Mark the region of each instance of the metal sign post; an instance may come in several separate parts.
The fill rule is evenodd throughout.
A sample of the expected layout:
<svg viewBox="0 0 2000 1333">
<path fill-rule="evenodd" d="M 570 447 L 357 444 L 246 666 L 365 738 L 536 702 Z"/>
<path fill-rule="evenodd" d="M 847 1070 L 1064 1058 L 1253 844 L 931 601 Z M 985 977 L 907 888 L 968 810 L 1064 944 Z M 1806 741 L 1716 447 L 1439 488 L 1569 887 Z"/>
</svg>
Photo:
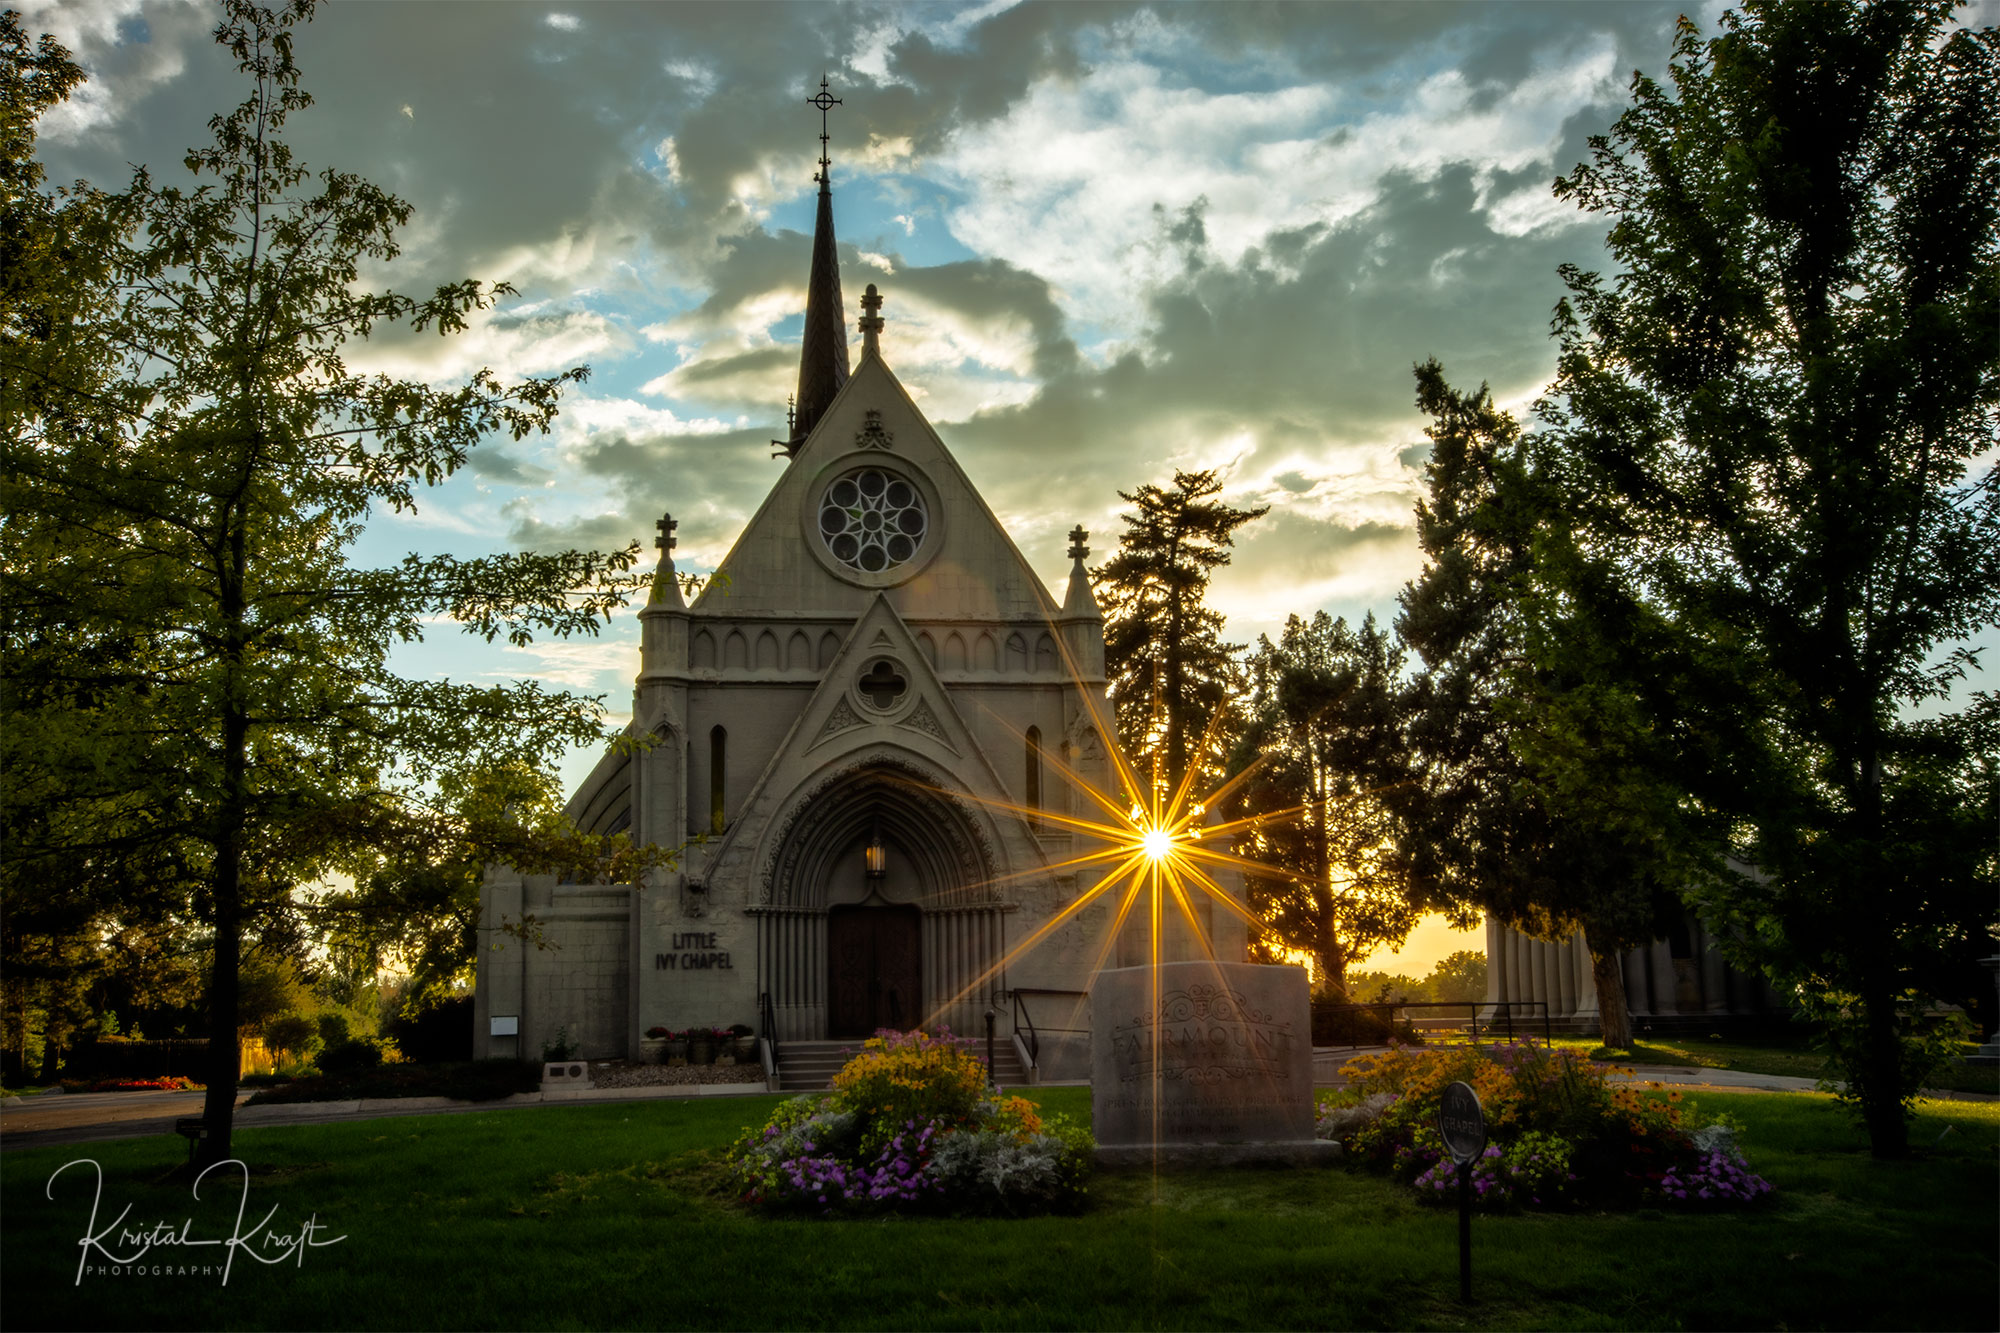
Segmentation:
<svg viewBox="0 0 2000 1333">
<path fill-rule="evenodd" d="M 1459 1213 L 1460 1293 L 1462 1302 L 1471 1302 L 1471 1198 L 1470 1181 L 1472 1169 L 1486 1147 L 1487 1133 L 1483 1111 L 1473 1087 L 1460 1081 L 1448 1085 L 1441 1094 L 1438 1112 L 1438 1127 L 1446 1148 L 1457 1168 Z"/>
</svg>

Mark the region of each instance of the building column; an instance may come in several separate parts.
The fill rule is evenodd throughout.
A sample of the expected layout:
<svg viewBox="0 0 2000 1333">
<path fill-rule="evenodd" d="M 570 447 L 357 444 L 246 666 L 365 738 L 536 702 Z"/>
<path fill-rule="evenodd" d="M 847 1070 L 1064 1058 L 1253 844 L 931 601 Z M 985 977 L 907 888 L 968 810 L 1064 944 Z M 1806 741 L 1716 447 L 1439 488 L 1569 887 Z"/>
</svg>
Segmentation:
<svg viewBox="0 0 2000 1333">
<path fill-rule="evenodd" d="M 1570 961 L 1578 1000 L 1572 1015 L 1579 1018 L 1597 1019 L 1600 1011 L 1593 964 L 1586 935 L 1580 930 L 1570 941 Z"/>
</svg>

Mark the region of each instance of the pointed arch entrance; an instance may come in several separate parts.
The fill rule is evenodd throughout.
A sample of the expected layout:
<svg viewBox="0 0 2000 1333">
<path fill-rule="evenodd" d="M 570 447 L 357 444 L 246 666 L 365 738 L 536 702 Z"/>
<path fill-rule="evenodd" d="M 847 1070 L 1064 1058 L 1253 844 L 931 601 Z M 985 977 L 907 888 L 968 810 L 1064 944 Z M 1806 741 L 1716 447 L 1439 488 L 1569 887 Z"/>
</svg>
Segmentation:
<svg viewBox="0 0 2000 1333">
<path fill-rule="evenodd" d="M 929 773 L 898 759 L 878 758 L 833 773 L 794 803 L 768 867 L 762 904 L 750 910 L 758 922 L 758 985 L 769 997 L 782 1039 L 865 1038 L 881 1027 L 907 1028 L 940 1020 L 960 1031 L 973 1031 L 990 992 L 1006 985 L 1000 976 L 968 989 L 1004 956 L 1006 904 L 994 887 L 993 853 L 983 822 Z M 880 866 L 870 867 L 870 844 L 881 847 Z"/>
</svg>

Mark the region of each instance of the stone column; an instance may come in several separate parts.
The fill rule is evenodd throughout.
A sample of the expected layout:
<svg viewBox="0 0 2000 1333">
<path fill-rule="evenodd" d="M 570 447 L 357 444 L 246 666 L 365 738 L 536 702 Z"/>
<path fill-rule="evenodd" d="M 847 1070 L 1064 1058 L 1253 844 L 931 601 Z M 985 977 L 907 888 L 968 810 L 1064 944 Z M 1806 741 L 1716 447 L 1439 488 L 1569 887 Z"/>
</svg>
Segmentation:
<svg viewBox="0 0 2000 1333">
<path fill-rule="evenodd" d="M 1600 1011 L 1599 1000 L 1595 983 L 1593 963 L 1585 933 L 1580 931 L 1570 940 L 1570 956 L 1575 988 L 1578 999 L 1573 1015 L 1580 1019 L 1596 1020 Z"/>
<path fill-rule="evenodd" d="M 1997 1028 L 1987 1041 L 1968 1058 L 1981 1064 L 2000 1063 L 2000 1028 Z M 1981 964 L 1987 968 L 1993 977 L 1997 990 L 2000 990 L 2000 953 L 1980 959 Z"/>
<path fill-rule="evenodd" d="M 1676 995 L 1676 972 L 1668 941 L 1656 939 L 1649 948 L 1649 979 L 1653 993 L 1654 1012 L 1660 1014 L 1678 1014 L 1680 1010 Z"/>
</svg>

